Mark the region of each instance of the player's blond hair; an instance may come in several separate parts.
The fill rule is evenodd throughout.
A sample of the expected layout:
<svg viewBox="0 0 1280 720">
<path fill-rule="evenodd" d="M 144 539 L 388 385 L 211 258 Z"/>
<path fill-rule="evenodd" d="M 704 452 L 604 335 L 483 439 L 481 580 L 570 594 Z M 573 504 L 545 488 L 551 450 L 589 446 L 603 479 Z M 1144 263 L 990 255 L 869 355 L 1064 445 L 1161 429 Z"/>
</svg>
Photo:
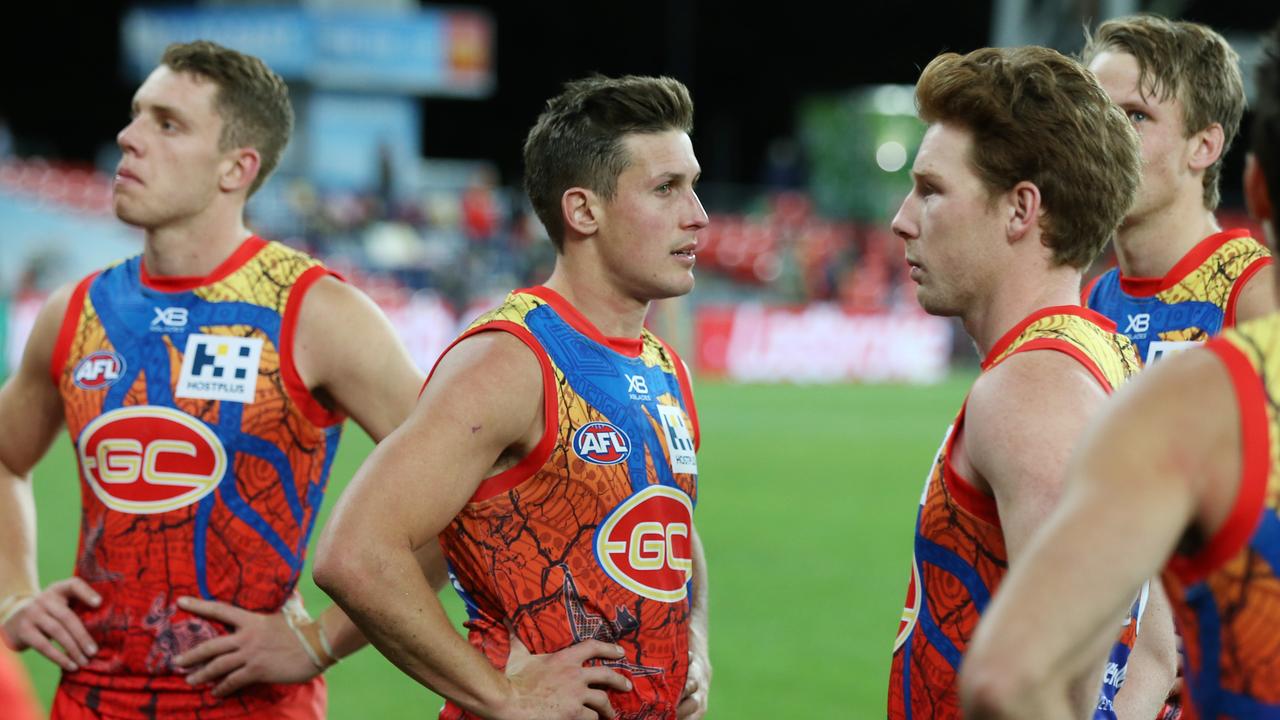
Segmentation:
<svg viewBox="0 0 1280 720">
<path fill-rule="evenodd" d="M 1176 97 L 1183 105 L 1182 121 L 1186 138 L 1217 123 L 1223 128 L 1224 144 L 1218 160 L 1206 170 L 1203 179 L 1203 201 L 1206 209 L 1215 210 L 1220 200 L 1218 185 L 1224 158 L 1238 133 L 1245 105 L 1245 94 L 1238 55 L 1220 34 L 1204 25 L 1186 21 L 1176 21 L 1155 15 L 1137 15 L 1107 21 L 1091 36 L 1086 30 L 1086 44 L 1080 57 L 1087 66 L 1101 53 L 1111 51 L 1126 53 L 1134 57 L 1139 66 L 1139 91 L 1145 96 L 1165 101 Z"/>
<path fill-rule="evenodd" d="M 1041 224 L 1044 243 L 1052 250 L 1054 263 L 1085 269 L 1107 243 L 1134 202 L 1141 175 L 1139 140 L 1131 124 L 1081 64 L 1050 49 L 1035 46 L 1007 49 L 985 48 L 962 56 L 951 52 L 937 57 L 923 70 L 915 91 L 920 116 L 926 123 L 945 122 L 961 125 L 973 133 L 974 143 L 968 160 L 992 197 L 1010 190 L 1019 182 L 1030 181 L 1040 190 L 1044 212 Z"/>
<path fill-rule="evenodd" d="M 562 249 L 565 230 L 561 207 L 561 196 L 571 187 L 588 188 L 607 200 L 613 198 L 618 177 L 632 161 L 623 143 L 624 136 L 635 133 L 659 133 L 674 129 L 691 134 L 693 125 L 693 104 L 687 89 L 681 82 L 669 77 L 624 76 L 617 78 L 595 75 L 567 83 L 561 93 L 547 101 L 545 109 L 528 135 L 524 147 L 525 174 L 524 183 L 532 205 L 558 251 Z"/>
<path fill-rule="evenodd" d="M 224 151 L 239 147 L 253 147 L 261 156 L 259 172 L 249 190 L 250 197 L 262 185 L 277 166 L 290 137 L 295 119 L 285 82 L 260 59 L 205 40 L 187 43 L 173 43 L 166 48 L 161 63 L 175 72 L 191 73 L 214 82 L 218 88 L 213 102 L 224 124 L 219 141 L 219 149 Z"/>
</svg>

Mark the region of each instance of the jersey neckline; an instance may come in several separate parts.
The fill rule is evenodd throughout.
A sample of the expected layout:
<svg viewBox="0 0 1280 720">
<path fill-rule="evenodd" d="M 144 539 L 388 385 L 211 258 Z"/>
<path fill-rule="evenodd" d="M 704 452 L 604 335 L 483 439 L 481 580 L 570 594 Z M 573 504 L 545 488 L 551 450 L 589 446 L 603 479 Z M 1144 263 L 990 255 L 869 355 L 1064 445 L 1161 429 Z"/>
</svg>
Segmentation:
<svg viewBox="0 0 1280 720">
<path fill-rule="evenodd" d="M 216 283 L 236 271 L 267 245 L 266 241 L 254 235 L 245 240 L 221 263 L 206 276 L 153 276 L 148 273 L 144 258 L 139 261 L 140 282 L 147 288 L 163 292 L 181 292 Z"/>
<path fill-rule="evenodd" d="M 1121 291 L 1132 296 L 1149 297 L 1174 287 L 1208 259 L 1211 255 L 1228 242 L 1235 239 L 1251 237 L 1251 231 L 1237 228 L 1220 231 L 1210 235 L 1193 247 L 1162 277 L 1127 277 L 1118 267 L 1116 271 Z"/>
<path fill-rule="evenodd" d="M 518 290 L 517 292 L 532 295 L 545 301 L 564 320 L 573 328 L 590 339 L 613 350 L 622 355 L 633 358 L 639 357 L 643 349 L 643 338 L 613 337 L 604 335 L 598 328 L 565 298 L 557 292 L 543 285 Z"/>
</svg>

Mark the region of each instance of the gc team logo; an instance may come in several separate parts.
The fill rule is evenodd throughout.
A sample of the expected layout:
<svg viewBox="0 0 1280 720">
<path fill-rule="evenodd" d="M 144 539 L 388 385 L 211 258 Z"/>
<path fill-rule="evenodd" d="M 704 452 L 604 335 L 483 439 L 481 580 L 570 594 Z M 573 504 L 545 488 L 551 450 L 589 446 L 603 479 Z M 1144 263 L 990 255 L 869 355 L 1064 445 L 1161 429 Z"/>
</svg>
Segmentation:
<svg viewBox="0 0 1280 720">
<path fill-rule="evenodd" d="M 73 381 L 77 387 L 87 390 L 99 390 L 108 388 L 123 376 L 125 369 L 125 363 L 122 357 L 114 351 L 108 350 L 98 350 L 85 357 L 77 364 L 73 376 Z"/>
<path fill-rule="evenodd" d="M 595 548 L 598 561 L 611 579 L 640 596 L 661 602 L 672 603 L 683 600 L 687 595 L 687 585 L 692 573 L 692 549 L 690 536 L 692 524 L 692 502 L 684 492 L 668 486 L 652 485 L 633 495 L 615 509 L 596 531 Z"/>
<path fill-rule="evenodd" d="M 216 488 L 227 467 L 227 453 L 215 433 L 200 420 L 171 408 L 152 406 L 134 406 L 114 410 L 101 415 L 83 429 L 77 443 L 79 461 L 86 481 L 100 500 L 114 510 L 135 514 L 150 514 L 166 512 L 197 502 Z"/>
<path fill-rule="evenodd" d="M 630 440 L 622 429 L 610 423 L 601 421 L 592 421 L 580 427 L 573 436 L 573 450 L 579 457 L 588 462 L 601 465 L 614 465 L 623 461 L 630 455 Z"/>
</svg>

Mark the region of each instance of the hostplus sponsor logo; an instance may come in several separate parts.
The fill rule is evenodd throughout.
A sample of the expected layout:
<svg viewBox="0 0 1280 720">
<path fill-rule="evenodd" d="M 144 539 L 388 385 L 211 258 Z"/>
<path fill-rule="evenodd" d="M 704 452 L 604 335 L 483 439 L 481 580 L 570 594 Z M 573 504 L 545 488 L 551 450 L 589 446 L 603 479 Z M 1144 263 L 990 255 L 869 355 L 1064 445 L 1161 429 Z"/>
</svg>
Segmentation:
<svg viewBox="0 0 1280 720">
<path fill-rule="evenodd" d="M 194 334 L 189 336 L 183 358 L 183 364 L 175 395 L 179 397 L 250 403 L 254 401 L 263 339 L 216 335 Z"/>
</svg>

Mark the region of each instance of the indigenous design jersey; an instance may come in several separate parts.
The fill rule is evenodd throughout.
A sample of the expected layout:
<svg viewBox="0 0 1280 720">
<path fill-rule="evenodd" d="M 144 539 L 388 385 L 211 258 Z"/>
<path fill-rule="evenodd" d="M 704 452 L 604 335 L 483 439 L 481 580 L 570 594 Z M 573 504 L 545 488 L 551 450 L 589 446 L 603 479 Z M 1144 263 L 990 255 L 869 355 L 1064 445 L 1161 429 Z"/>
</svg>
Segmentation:
<svg viewBox="0 0 1280 720">
<path fill-rule="evenodd" d="M 888 700 L 888 718 L 922 720 L 961 717 L 956 682 L 961 658 L 990 599 L 1007 570 L 1007 555 L 995 499 L 975 488 L 952 467 L 954 440 L 962 433 L 965 413 L 963 405 L 935 458 L 921 498 L 914 543 L 914 555 L 905 606 L 894 648 Z M 996 344 L 982 364 L 984 373 L 1016 353 L 1043 350 L 1063 352 L 1078 360 L 1108 393 L 1141 368 L 1131 341 L 1115 332 L 1115 325 L 1098 314 L 1073 305 L 1041 309 L 1010 330 Z"/>
<path fill-rule="evenodd" d="M 618 644 L 627 651 L 623 661 L 603 663 L 625 673 L 635 686 L 631 693 L 610 692 L 610 702 L 621 720 L 673 719 L 687 676 L 694 505 L 696 501 L 698 429 L 687 372 L 679 358 L 647 329 L 638 340 L 606 338 L 563 298 L 545 286 L 513 292 L 500 308 L 478 319 L 461 338 L 483 331 L 505 331 L 522 340 L 537 356 L 543 372 L 546 426 L 540 443 L 520 464 L 486 480 L 440 538 L 459 591 L 469 610 L 469 640 L 496 668 L 504 668 L 509 654 L 509 625 L 532 653 L 549 653 L 588 639 Z M 471 717 L 453 704 L 447 704 L 441 718 Z"/>
<path fill-rule="evenodd" d="M 1196 555 L 1174 555 L 1163 576 L 1183 642 L 1185 688 L 1191 699 L 1183 717 L 1209 720 L 1280 717 L 1280 637 L 1275 630 L 1280 620 L 1280 406 L 1280 316 L 1273 315 L 1243 324 L 1207 345 L 1227 367 L 1234 390 L 1242 431 L 1241 477 L 1234 506 L 1223 526 Z"/>
<path fill-rule="evenodd" d="M 76 573 L 103 596 L 101 607 L 76 609 L 100 650 L 80 671 L 63 674 L 63 688 L 75 700 L 110 717 L 222 718 L 256 710 L 294 693 L 299 686 L 255 686 L 221 702 L 204 689 L 190 687 L 173 664 L 173 657 L 227 629 L 176 608 L 176 598 L 187 595 L 219 600 L 256 612 L 277 612 L 293 594 L 340 434 L 342 416 L 325 411 L 309 394 L 293 367 L 292 346 L 297 310 L 308 287 L 329 272 L 304 254 L 252 237 L 207 278 L 149 278 L 139 256 L 83 280 L 72 295 L 56 346 L 50 372 L 62 395 L 66 421 L 80 467 L 82 516 Z"/>
<path fill-rule="evenodd" d="M 1110 269 L 1084 291 L 1085 305 L 1112 319 L 1123 333 L 1134 341 L 1144 362 L 1149 365 L 1166 353 L 1186 349 L 1235 324 L 1235 308 L 1240 292 L 1255 273 L 1272 262 L 1269 250 L 1243 230 L 1228 230 L 1211 235 L 1191 250 L 1163 278 L 1131 278 L 1122 276 L 1117 268 Z"/>
</svg>

